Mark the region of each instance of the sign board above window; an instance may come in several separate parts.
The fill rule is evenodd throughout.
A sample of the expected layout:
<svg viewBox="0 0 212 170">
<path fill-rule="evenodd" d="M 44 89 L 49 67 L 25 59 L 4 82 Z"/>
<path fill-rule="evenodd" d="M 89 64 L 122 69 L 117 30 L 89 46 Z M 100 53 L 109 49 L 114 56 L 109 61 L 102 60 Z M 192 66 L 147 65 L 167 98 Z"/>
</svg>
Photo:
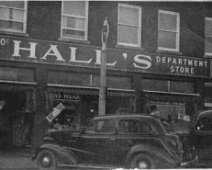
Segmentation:
<svg viewBox="0 0 212 170">
<path fill-rule="evenodd" d="M 40 40 L 5 36 L 0 36 L 0 43 L 4 43 L 0 47 L 0 60 L 15 60 L 25 62 L 46 63 L 46 64 L 50 63 L 59 65 L 63 66 L 64 65 L 84 67 L 100 68 L 101 64 L 101 51 L 100 47 L 96 47 L 87 45 L 82 46 L 77 44 L 69 44 L 60 42 L 56 42 Z M 198 58 L 183 56 L 170 55 L 166 54 L 148 53 L 138 50 L 122 50 L 113 48 L 112 50 L 108 48 L 107 53 L 107 69 L 115 70 L 130 71 L 146 73 L 162 74 L 169 75 L 187 76 L 198 77 L 210 77 L 210 60 L 202 58 Z"/>
</svg>

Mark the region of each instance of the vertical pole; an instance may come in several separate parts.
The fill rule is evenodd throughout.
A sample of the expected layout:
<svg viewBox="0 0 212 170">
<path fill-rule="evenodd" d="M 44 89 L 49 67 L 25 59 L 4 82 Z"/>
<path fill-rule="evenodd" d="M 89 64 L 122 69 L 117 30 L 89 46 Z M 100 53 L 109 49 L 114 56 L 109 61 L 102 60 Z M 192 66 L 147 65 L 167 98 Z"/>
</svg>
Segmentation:
<svg viewBox="0 0 212 170">
<path fill-rule="evenodd" d="M 107 41 L 109 33 L 109 26 L 107 20 L 107 18 L 105 18 L 101 35 L 102 37 L 102 46 L 101 59 L 100 76 L 100 81 L 99 98 L 99 105 L 98 109 L 99 111 L 99 115 L 105 115 L 106 109 L 106 69 L 107 53 Z"/>
</svg>

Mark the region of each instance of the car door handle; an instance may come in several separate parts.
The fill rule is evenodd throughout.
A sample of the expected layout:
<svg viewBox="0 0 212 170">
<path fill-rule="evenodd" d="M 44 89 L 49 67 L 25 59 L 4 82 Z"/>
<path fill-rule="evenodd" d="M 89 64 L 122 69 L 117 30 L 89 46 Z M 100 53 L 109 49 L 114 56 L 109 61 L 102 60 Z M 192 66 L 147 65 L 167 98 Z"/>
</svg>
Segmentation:
<svg viewBox="0 0 212 170">
<path fill-rule="evenodd" d="M 114 138 L 110 138 L 111 141 L 112 139 L 112 141 L 116 139 Z"/>
</svg>

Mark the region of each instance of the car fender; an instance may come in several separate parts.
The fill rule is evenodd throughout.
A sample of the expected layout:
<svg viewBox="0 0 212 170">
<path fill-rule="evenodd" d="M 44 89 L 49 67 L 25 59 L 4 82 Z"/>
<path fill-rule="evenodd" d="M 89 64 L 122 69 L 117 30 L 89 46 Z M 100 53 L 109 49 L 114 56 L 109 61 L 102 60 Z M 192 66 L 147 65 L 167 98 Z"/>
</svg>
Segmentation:
<svg viewBox="0 0 212 170">
<path fill-rule="evenodd" d="M 41 150 L 45 149 L 48 149 L 52 151 L 53 151 L 53 152 L 56 156 L 57 160 L 59 164 L 77 164 L 77 160 L 78 160 L 77 156 L 70 150 L 56 144 L 51 144 L 47 143 L 49 144 L 44 144 L 40 146 L 39 151 L 38 149 L 36 156 Z"/>
<path fill-rule="evenodd" d="M 127 154 L 126 162 L 128 166 L 128 163 L 129 165 L 131 158 L 132 160 L 132 157 L 138 153 L 145 153 L 156 156 L 157 157 L 161 158 L 168 162 L 172 164 L 176 164 L 180 163 L 180 160 L 177 158 L 173 158 L 172 156 L 165 152 L 161 149 L 159 149 L 153 146 L 142 144 L 137 145 L 133 146 Z"/>
</svg>

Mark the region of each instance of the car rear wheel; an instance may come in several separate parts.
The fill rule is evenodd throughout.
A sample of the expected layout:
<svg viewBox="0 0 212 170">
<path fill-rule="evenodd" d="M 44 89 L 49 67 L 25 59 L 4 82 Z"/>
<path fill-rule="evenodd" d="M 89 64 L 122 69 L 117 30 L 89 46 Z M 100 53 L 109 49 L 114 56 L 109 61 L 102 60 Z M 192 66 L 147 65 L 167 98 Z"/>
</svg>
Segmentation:
<svg viewBox="0 0 212 170">
<path fill-rule="evenodd" d="M 56 158 L 52 151 L 46 149 L 44 150 L 43 150 L 39 153 L 37 157 L 36 162 L 38 166 L 39 170 L 56 170 L 57 162 Z"/>
<path fill-rule="evenodd" d="M 155 168 L 155 166 L 153 158 L 152 159 L 149 155 L 141 153 L 136 155 L 132 158 L 131 163 L 131 168 L 146 169 L 151 169 Z"/>
</svg>

